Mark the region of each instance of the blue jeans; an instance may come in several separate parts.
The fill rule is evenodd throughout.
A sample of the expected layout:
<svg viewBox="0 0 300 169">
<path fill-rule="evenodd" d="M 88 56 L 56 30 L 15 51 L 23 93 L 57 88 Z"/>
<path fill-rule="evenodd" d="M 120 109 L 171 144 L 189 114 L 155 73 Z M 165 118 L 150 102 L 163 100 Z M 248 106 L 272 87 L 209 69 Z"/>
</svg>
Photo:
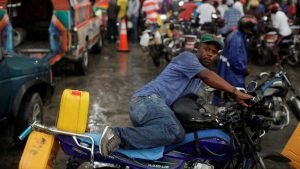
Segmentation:
<svg viewBox="0 0 300 169">
<path fill-rule="evenodd" d="M 137 16 L 133 16 L 131 17 L 132 27 L 133 25 L 132 30 L 130 36 L 130 41 L 133 43 L 137 43 L 138 39 L 138 31 L 137 33 L 138 25 L 138 18 Z"/>
<path fill-rule="evenodd" d="M 156 95 L 152 94 L 153 95 L 142 97 L 137 97 L 131 100 L 130 105 L 130 117 L 132 122 L 134 126 L 133 128 L 114 128 L 115 133 L 121 138 L 121 143 L 120 147 L 128 149 L 140 149 L 151 148 L 161 146 L 168 145 L 179 142 L 184 138 L 185 132 L 182 126 L 176 117 L 174 113 L 165 102 L 165 101 Z"/>
</svg>

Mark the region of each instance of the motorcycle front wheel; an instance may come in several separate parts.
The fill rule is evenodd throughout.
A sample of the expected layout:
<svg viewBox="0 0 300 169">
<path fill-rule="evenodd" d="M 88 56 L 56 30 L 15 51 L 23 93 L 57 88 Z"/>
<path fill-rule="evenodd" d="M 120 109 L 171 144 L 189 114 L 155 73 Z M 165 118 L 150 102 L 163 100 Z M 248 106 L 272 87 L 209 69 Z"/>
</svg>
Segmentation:
<svg viewBox="0 0 300 169">
<path fill-rule="evenodd" d="M 273 63 L 271 63 L 272 61 L 271 62 L 272 53 L 270 51 L 262 48 L 259 48 L 258 51 L 258 56 L 256 56 L 256 63 L 260 65 L 269 65 Z"/>
<path fill-rule="evenodd" d="M 149 54 L 152 59 L 153 62 L 156 67 L 159 67 L 160 65 L 160 51 L 158 46 L 156 45 L 149 45 Z"/>
<path fill-rule="evenodd" d="M 293 51 L 291 51 L 291 55 L 288 57 L 287 58 L 287 63 L 292 66 L 294 66 L 298 64 L 300 60 L 299 59 L 299 52 L 296 51 L 296 49 L 293 49 Z"/>
</svg>

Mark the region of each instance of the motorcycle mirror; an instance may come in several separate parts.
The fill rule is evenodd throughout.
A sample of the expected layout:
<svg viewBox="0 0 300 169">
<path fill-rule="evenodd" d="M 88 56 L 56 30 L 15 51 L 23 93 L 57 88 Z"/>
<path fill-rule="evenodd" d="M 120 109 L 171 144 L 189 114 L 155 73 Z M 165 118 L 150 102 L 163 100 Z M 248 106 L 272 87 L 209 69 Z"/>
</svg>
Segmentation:
<svg viewBox="0 0 300 169">
<path fill-rule="evenodd" d="M 257 87 L 257 82 L 256 81 L 252 81 L 247 85 L 246 89 L 249 94 L 250 91 L 250 93 L 255 91 L 255 90 Z"/>
</svg>

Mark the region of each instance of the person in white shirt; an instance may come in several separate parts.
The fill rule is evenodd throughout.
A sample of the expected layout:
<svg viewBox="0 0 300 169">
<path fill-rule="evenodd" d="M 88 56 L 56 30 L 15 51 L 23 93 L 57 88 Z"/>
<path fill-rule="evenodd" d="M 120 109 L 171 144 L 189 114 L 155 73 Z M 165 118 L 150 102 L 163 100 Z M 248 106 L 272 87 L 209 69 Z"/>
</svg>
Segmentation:
<svg viewBox="0 0 300 169">
<path fill-rule="evenodd" d="M 199 17 L 199 24 L 202 25 L 206 23 L 208 23 L 212 22 L 212 14 L 217 12 L 216 11 L 216 10 L 212 4 L 211 5 L 212 1 L 210 0 L 204 0 L 202 5 L 201 6 L 200 5 L 198 9 Z"/>
<path fill-rule="evenodd" d="M 284 37 L 291 35 L 292 31 L 288 23 L 288 18 L 284 12 L 279 10 L 279 6 L 277 4 L 276 7 L 272 7 L 275 9 L 270 9 L 271 11 L 271 16 L 272 24 L 273 28 L 277 29 L 279 34 L 280 35 Z"/>
<path fill-rule="evenodd" d="M 226 3 L 227 0 L 222 0 L 222 2 L 217 8 L 217 12 L 218 10 L 222 19 L 224 18 L 224 14 L 227 9 L 228 11 L 228 7 Z"/>
<path fill-rule="evenodd" d="M 241 0 L 236 0 L 233 6 L 235 8 L 239 10 L 241 14 L 241 18 L 242 17 L 245 15 L 244 12 L 243 4 L 239 1 Z"/>
<path fill-rule="evenodd" d="M 277 3 L 273 3 L 269 5 L 268 4 L 268 9 L 271 13 L 271 19 L 273 28 L 277 30 L 279 36 L 278 37 L 275 43 L 274 50 L 273 48 L 273 53 L 277 58 L 277 62 L 281 61 L 280 60 L 280 57 L 278 52 L 279 48 L 278 46 L 283 40 L 284 39 L 288 39 L 292 33 L 292 31 L 288 23 L 288 18 L 285 13 L 279 10 L 280 8 L 279 4 Z"/>
</svg>

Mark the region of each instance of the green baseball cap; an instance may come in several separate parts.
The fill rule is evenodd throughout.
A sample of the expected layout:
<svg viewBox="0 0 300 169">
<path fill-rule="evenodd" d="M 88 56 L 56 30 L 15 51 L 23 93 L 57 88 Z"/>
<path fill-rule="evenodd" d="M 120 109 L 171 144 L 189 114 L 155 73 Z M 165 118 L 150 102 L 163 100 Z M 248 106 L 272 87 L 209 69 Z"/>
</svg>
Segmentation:
<svg viewBox="0 0 300 169">
<path fill-rule="evenodd" d="M 223 48 L 223 43 L 222 39 L 217 37 L 216 35 L 207 33 L 207 34 L 202 35 L 200 38 L 200 42 L 203 43 L 212 43 L 216 44 L 219 50 L 222 50 Z"/>
</svg>

